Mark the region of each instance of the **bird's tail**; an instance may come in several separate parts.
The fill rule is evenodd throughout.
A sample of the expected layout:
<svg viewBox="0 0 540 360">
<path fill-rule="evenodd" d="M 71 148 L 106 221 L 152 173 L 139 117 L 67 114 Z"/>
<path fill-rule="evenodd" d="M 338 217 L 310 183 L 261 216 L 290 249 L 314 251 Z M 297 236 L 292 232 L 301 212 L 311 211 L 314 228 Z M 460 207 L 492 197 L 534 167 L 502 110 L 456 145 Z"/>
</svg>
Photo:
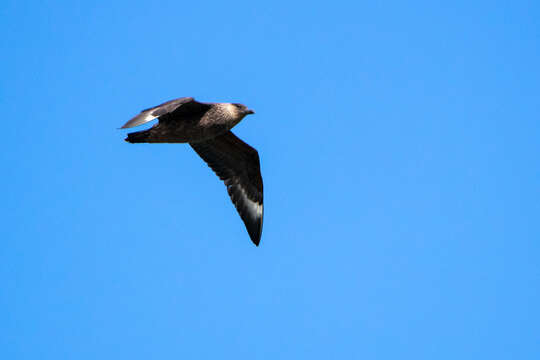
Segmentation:
<svg viewBox="0 0 540 360">
<path fill-rule="evenodd" d="M 148 142 L 148 140 L 149 136 L 148 131 L 140 131 L 136 132 L 128 133 L 127 138 L 124 140 L 131 143 L 143 143 Z"/>
</svg>

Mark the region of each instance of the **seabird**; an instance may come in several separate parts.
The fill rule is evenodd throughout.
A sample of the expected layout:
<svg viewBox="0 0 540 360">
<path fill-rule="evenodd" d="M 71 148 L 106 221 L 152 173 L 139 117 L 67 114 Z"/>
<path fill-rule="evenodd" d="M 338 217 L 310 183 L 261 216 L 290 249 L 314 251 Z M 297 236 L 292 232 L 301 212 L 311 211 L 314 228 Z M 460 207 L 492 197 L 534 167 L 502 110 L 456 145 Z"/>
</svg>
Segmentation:
<svg viewBox="0 0 540 360">
<path fill-rule="evenodd" d="M 260 161 L 257 151 L 234 135 L 230 130 L 246 116 L 255 113 L 244 105 L 237 103 L 207 103 L 199 102 L 191 97 L 182 97 L 145 110 L 127 122 L 121 129 L 138 126 L 157 118 L 159 120 L 152 128 L 142 131 L 128 133 L 126 141 L 132 143 L 188 143 L 226 185 L 228 193 L 244 223 L 253 243 L 258 246 L 261 238 L 263 219 L 263 183 L 260 171 Z"/>
</svg>

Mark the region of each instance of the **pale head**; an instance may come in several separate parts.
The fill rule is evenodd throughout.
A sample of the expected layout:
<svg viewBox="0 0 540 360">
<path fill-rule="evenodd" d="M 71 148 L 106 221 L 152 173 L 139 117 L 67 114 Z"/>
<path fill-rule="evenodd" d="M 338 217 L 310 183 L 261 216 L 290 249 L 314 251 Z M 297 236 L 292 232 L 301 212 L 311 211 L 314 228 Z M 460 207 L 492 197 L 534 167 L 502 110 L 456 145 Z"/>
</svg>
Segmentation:
<svg viewBox="0 0 540 360">
<path fill-rule="evenodd" d="M 233 105 L 238 112 L 244 116 L 255 113 L 254 111 L 248 108 L 244 105 L 239 103 L 234 103 L 230 105 Z"/>
</svg>

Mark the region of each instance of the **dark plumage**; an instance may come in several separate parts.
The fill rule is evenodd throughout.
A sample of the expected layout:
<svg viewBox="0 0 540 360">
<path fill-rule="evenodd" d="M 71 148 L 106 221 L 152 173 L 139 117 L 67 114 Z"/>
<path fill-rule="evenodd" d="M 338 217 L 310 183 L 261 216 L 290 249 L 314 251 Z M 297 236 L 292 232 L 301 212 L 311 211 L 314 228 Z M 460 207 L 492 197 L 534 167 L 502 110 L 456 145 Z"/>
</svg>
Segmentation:
<svg viewBox="0 0 540 360">
<path fill-rule="evenodd" d="M 133 143 L 188 143 L 219 177 L 225 184 L 231 199 L 241 217 L 254 244 L 258 246 L 261 238 L 263 218 L 263 183 L 260 171 L 260 163 L 258 154 L 256 150 L 235 136 L 230 130 L 246 116 L 255 113 L 242 104 L 220 103 L 200 103 L 189 97 L 185 97 L 163 103 L 155 107 L 144 110 L 125 124 L 122 129 L 137 126 L 158 118 L 159 122 L 149 129 L 128 134 L 126 141 Z"/>
</svg>

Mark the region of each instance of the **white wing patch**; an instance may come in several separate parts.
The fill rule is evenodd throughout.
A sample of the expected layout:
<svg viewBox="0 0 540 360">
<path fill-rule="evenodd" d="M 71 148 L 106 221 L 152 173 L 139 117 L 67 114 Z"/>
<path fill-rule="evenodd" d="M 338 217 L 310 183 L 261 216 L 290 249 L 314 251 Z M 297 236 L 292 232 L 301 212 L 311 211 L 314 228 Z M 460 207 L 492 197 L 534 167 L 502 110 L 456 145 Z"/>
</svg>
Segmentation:
<svg viewBox="0 0 540 360">
<path fill-rule="evenodd" d="M 263 208 L 263 204 L 261 204 L 257 202 L 250 199 L 247 195 L 243 187 L 240 185 L 239 187 L 241 191 L 242 195 L 248 206 L 250 214 L 256 219 L 261 218 L 262 216 Z"/>
<path fill-rule="evenodd" d="M 130 120 L 124 125 L 121 127 L 122 129 L 127 128 L 135 127 L 143 124 L 155 119 L 157 117 L 151 114 L 156 109 L 153 109 L 148 111 L 144 112 L 141 113 Z"/>
</svg>

